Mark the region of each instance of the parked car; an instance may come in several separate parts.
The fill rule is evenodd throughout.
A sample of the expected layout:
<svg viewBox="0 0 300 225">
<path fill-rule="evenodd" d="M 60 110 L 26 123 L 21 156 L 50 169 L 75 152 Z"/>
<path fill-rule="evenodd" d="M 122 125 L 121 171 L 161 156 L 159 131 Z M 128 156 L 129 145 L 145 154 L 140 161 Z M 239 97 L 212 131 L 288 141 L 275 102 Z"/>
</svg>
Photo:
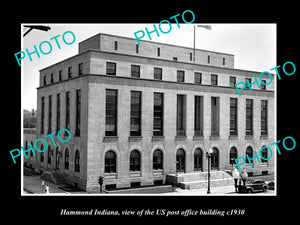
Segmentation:
<svg viewBox="0 0 300 225">
<path fill-rule="evenodd" d="M 268 189 L 273 190 L 274 190 L 274 181 L 271 181 L 267 183 Z"/>
<path fill-rule="evenodd" d="M 264 180 L 260 179 L 256 179 L 254 180 L 249 179 L 246 183 L 245 192 L 250 193 L 256 192 L 265 191 L 268 189 L 268 185 L 266 184 Z"/>
</svg>

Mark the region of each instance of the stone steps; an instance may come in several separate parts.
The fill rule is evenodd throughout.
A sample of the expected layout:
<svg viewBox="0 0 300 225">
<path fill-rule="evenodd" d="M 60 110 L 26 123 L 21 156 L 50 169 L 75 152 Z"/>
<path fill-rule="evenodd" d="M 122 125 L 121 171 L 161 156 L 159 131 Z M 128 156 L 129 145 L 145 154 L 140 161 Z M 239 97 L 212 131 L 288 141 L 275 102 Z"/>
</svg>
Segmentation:
<svg viewBox="0 0 300 225">
<path fill-rule="evenodd" d="M 171 174 L 167 175 L 167 181 L 168 181 L 175 184 L 181 188 L 184 189 L 193 189 L 206 188 L 208 185 L 208 172 L 197 172 L 195 173 L 186 173 L 182 174 L 172 175 Z M 232 185 L 234 184 L 234 180 L 231 175 L 224 171 L 211 171 L 210 176 L 210 181 L 211 187 L 216 187 L 221 186 Z"/>
</svg>

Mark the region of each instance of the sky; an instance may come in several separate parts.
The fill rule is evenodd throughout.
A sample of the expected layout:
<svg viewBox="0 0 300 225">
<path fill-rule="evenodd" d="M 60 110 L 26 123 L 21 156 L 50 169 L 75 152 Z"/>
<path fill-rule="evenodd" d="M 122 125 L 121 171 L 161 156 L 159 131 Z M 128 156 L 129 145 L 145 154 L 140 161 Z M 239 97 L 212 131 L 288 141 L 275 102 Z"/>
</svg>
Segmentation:
<svg viewBox="0 0 300 225">
<path fill-rule="evenodd" d="M 172 24 L 172 28 L 170 32 L 166 34 L 160 33 L 159 38 L 154 31 L 151 35 L 151 41 L 189 47 L 193 48 L 194 25 L 210 25 L 213 30 L 209 30 L 202 28 L 196 28 L 196 48 L 201 49 L 232 54 L 234 55 L 234 69 L 248 70 L 260 72 L 267 71 L 276 66 L 276 24 L 194 24 L 181 24 L 179 29 L 176 23 Z M 24 28 L 23 25 L 39 25 L 50 26 L 51 30 L 46 32 L 38 30 L 33 30 L 23 37 L 20 51 L 25 51 L 26 48 L 30 52 L 34 52 L 34 45 L 38 48 L 40 43 L 44 41 L 49 41 L 52 45 L 52 51 L 49 55 L 44 55 L 39 51 L 40 57 L 39 59 L 36 54 L 31 54 L 32 62 L 27 55 L 21 62 L 22 80 L 22 109 L 36 109 L 37 95 L 37 88 L 39 85 L 39 70 L 58 62 L 78 54 L 78 43 L 98 33 L 103 33 L 127 37 L 131 38 L 135 38 L 134 33 L 140 30 L 145 31 L 146 26 L 149 31 L 153 30 L 153 24 L 57 24 L 21 24 L 21 35 L 26 32 L 28 28 Z M 61 38 L 66 31 L 72 31 L 75 36 L 75 42 L 70 45 L 66 45 Z M 49 39 L 58 35 L 60 35 L 57 39 L 62 49 L 58 49 L 57 45 L 54 40 Z M 72 36 L 67 33 L 65 37 L 67 42 L 72 42 Z M 43 44 L 43 49 L 45 52 L 49 51 L 47 44 Z M 149 40 L 147 34 L 142 40 Z M 161 27 L 164 31 L 169 29 Z M 155 24 L 157 28 L 159 24 Z M 16 66 L 18 66 L 17 59 Z"/>
</svg>

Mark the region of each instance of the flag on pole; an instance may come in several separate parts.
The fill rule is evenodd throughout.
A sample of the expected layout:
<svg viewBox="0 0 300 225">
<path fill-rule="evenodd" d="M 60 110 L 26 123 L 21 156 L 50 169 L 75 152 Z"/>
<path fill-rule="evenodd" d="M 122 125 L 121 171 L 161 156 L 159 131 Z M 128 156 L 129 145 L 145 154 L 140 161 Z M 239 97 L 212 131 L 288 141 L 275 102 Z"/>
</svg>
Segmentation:
<svg viewBox="0 0 300 225">
<path fill-rule="evenodd" d="M 201 27 L 209 30 L 212 30 L 212 26 L 208 25 L 197 25 L 197 27 Z"/>
</svg>

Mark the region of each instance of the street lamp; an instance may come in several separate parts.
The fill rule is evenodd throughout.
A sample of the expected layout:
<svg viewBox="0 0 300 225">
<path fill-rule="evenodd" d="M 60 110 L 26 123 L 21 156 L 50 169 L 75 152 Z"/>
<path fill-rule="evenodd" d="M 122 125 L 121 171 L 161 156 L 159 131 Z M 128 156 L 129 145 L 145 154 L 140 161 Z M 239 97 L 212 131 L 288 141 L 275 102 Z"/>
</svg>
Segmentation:
<svg viewBox="0 0 300 225">
<path fill-rule="evenodd" d="M 208 159 L 208 187 L 207 194 L 208 194 L 212 193 L 210 191 L 210 174 L 211 160 L 211 156 L 213 152 L 213 150 L 211 147 L 208 151 L 207 153 L 206 151 L 206 155 Z"/>
</svg>

